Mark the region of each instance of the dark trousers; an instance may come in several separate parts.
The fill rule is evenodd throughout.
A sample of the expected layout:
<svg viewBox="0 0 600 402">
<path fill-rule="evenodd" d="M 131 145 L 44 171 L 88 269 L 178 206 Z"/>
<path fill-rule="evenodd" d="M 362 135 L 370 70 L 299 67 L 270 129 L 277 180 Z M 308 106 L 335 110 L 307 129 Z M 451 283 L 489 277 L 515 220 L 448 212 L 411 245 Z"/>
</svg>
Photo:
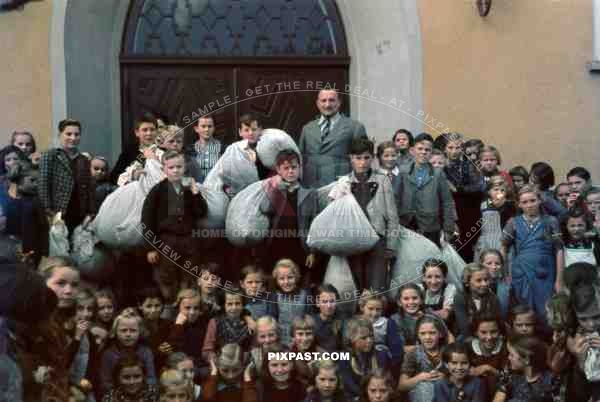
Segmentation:
<svg viewBox="0 0 600 402">
<path fill-rule="evenodd" d="M 376 244 L 374 248 L 364 253 L 348 257 L 348 261 L 357 289 L 361 292 L 365 289 L 378 293 L 385 292 L 389 286 L 388 277 L 388 265 L 385 256 L 385 239 L 380 239 Z"/>
</svg>

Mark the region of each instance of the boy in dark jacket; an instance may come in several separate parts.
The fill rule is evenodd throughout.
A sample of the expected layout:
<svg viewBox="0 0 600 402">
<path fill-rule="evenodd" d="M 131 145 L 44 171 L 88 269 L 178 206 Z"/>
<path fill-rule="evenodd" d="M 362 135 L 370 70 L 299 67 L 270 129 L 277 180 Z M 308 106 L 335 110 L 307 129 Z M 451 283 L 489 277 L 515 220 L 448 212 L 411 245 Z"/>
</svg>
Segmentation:
<svg viewBox="0 0 600 402">
<path fill-rule="evenodd" d="M 163 167 L 166 178 L 152 188 L 145 200 L 142 212 L 142 227 L 147 253 L 147 261 L 155 266 L 154 273 L 154 279 L 157 283 L 166 302 L 172 302 L 177 291 L 180 287 L 180 281 L 193 283 L 191 275 L 183 276 L 178 269 L 193 270 L 198 265 L 194 255 L 197 241 L 194 237 L 194 232 L 196 222 L 207 214 L 207 205 L 195 180 L 191 178 L 184 178 L 185 164 L 184 155 L 174 150 L 167 150 L 162 158 Z"/>
<path fill-rule="evenodd" d="M 306 244 L 306 237 L 312 221 L 318 213 L 318 199 L 316 191 L 300 186 L 298 179 L 301 167 L 299 157 L 293 150 L 283 150 L 276 156 L 275 165 L 277 175 L 265 180 L 262 185 L 267 196 L 261 206 L 261 211 L 270 217 L 271 236 L 267 240 L 267 255 L 269 255 L 268 267 L 273 267 L 278 260 L 284 258 L 292 259 L 300 267 L 314 268 L 316 253 L 308 248 Z"/>
<path fill-rule="evenodd" d="M 441 169 L 436 169 L 428 162 L 432 149 L 433 139 L 428 133 L 421 133 L 415 139 L 415 160 L 401 172 L 400 179 L 396 183 L 395 193 L 397 196 L 399 222 L 404 226 L 417 231 L 439 246 L 440 242 L 440 231 L 444 231 L 446 240 L 452 239 L 455 231 L 456 210 L 446 177 Z"/>
</svg>

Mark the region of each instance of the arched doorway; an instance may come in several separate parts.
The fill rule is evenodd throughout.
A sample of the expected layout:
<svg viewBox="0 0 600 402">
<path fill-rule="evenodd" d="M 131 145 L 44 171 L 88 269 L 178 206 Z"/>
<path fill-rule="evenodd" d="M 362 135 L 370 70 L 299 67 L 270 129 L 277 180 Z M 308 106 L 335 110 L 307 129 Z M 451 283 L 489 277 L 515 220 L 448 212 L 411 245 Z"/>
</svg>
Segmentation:
<svg viewBox="0 0 600 402">
<path fill-rule="evenodd" d="M 350 62 L 343 25 L 334 0 L 136 0 L 131 3 L 126 24 L 120 59 L 121 70 L 123 146 L 134 144 L 133 132 L 133 120 L 146 110 L 164 116 L 170 121 L 185 126 L 203 113 L 213 110 L 217 121 L 217 138 L 228 144 L 237 138 L 237 118 L 248 111 L 258 113 L 263 119 L 266 127 L 280 127 L 297 138 L 303 124 L 314 118 L 316 93 L 312 91 L 295 91 L 292 83 L 299 82 L 298 88 L 307 89 L 306 82 L 329 82 L 343 89 L 348 82 L 348 70 Z M 194 136 L 189 126 L 185 131 L 189 141 Z M 262 94 L 257 94 L 256 88 L 261 88 Z"/>
</svg>

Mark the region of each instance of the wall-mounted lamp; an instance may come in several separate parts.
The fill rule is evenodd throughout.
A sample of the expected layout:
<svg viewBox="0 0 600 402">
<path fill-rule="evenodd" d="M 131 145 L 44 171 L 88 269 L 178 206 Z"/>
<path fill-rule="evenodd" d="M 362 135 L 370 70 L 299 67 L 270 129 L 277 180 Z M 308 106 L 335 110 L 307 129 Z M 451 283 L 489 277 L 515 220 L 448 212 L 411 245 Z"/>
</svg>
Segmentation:
<svg viewBox="0 0 600 402">
<path fill-rule="evenodd" d="M 490 11 L 492 3 L 492 0 L 476 0 L 476 4 L 479 12 L 480 17 L 484 17 L 488 15 Z"/>
</svg>

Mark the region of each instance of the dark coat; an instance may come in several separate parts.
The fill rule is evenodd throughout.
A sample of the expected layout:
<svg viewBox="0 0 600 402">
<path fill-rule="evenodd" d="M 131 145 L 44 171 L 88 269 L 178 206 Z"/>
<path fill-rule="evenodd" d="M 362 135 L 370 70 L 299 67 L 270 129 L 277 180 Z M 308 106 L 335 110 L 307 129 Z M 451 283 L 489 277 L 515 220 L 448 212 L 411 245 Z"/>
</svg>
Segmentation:
<svg viewBox="0 0 600 402">
<path fill-rule="evenodd" d="M 174 198 L 173 189 L 167 179 L 164 179 L 151 189 L 144 202 L 141 221 L 143 225 L 145 235 L 151 231 L 153 235 L 168 243 L 173 236 L 189 238 L 189 244 L 177 244 L 178 248 L 190 252 L 191 250 L 187 247 L 193 247 L 193 231 L 198 220 L 206 216 L 207 212 L 207 203 L 200 193 L 194 195 L 188 187 L 183 187 L 183 192 L 184 196 L 182 208 L 178 207 L 173 211 L 176 201 Z M 147 248 L 152 248 L 151 242 L 146 242 Z"/>
<path fill-rule="evenodd" d="M 89 159 L 81 154 L 76 157 L 76 171 L 74 172 L 71 165 L 71 160 L 64 150 L 60 148 L 54 148 L 42 153 L 40 161 L 40 173 L 39 196 L 42 205 L 45 210 L 49 210 L 55 213 L 61 211 L 65 215 L 75 184 L 76 179 L 79 184 L 79 198 L 78 203 L 80 211 L 83 215 L 93 214 L 96 212 L 95 197 L 95 186 L 94 181 L 91 175 Z"/>
<path fill-rule="evenodd" d="M 366 130 L 363 124 L 342 115 L 334 125 L 326 138 L 322 142 L 319 122 L 320 116 L 303 127 L 299 143 L 299 149 L 303 157 L 303 184 L 308 187 L 319 187 L 332 183 L 339 177 L 350 173 L 351 169 L 349 154 L 351 144 L 354 139 L 362 137 L 367 138 Z"/>
<path fill-rule="evenodd" d="M 274 231 L 280 228 L 279 222 L 283 216 L 291 216 L 294 212 L 287 199 L 287 193 L 276 186 L 274 178 L 268 178 L 263 183 L 263 188 L 267 196 L 263 200 L 260 206 L 261 212 L 270 217 L 270 230 Z M 298 189 L 296 216 L 299 235 L 302 245 L 307 252 L 311 251 L 306 244 L 306 240 L 310 226 L 312 221 L 319 212 L 319 206 L 318 197 L 316 191 L 302 187 Z M 267 240 L 267 245 L 270 245 L 272 238 Z"/>
<path fill-rule="evenodd" d="M 397 196 L 399 218 L 402 225 L 408 226 L 412 219 L 416 219 L 418 228 L 424 232 L 434 232 L 442 230 L 446 232 L 453 232 L 456 218 L 456 210 L 453 198 L 445 175 L 442 170 L 434 168 L 428 164 L 429 173 L 422 186 L 418 188 L 414 174 L 415 168 L 414 162 L 408 166 L 406 170 L 402 170 L 394 192 Z"/>
</svg>

